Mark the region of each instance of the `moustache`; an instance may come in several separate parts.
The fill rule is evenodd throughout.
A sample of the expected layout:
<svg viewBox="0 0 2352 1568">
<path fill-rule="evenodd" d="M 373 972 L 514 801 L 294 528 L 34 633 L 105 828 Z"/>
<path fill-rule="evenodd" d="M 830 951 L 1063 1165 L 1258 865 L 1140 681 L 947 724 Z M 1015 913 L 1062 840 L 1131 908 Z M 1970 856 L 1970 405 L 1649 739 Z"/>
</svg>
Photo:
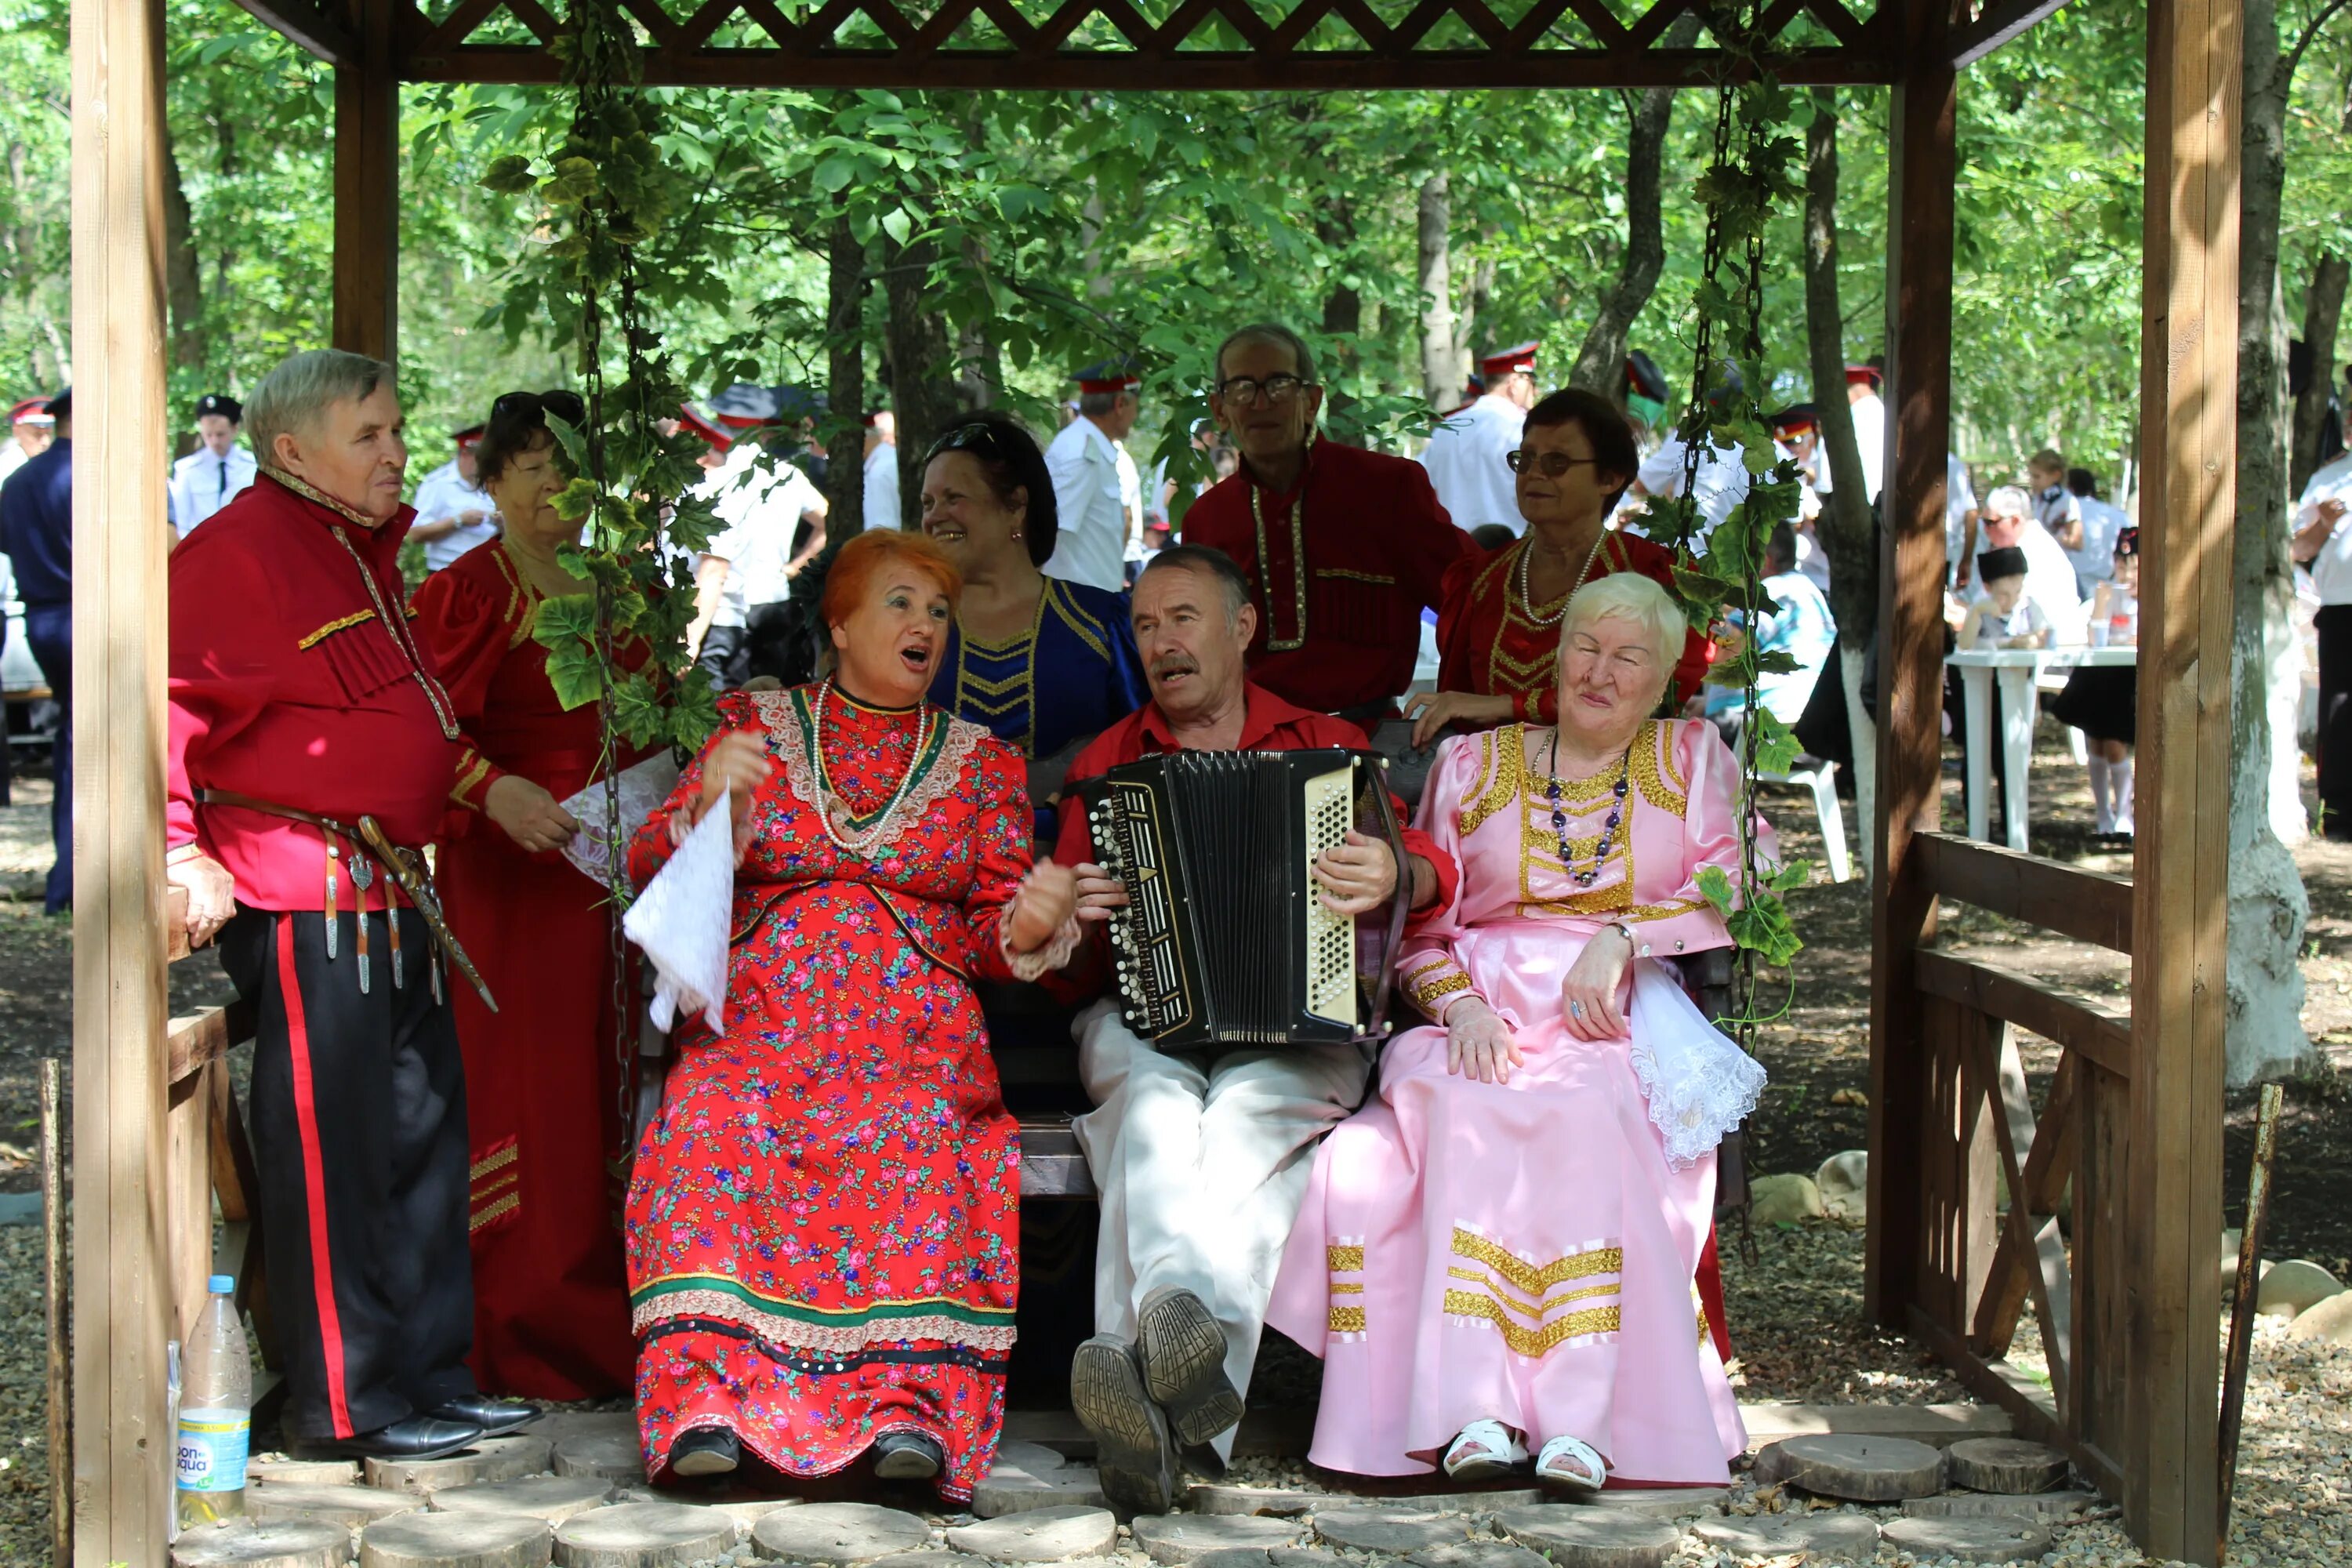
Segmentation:
<svg viewBox="0 0 2352 1568">
<path fill-rule="evenodd" d="M 1188 656 L 1175 655 L 1166 655 L 1152 662 L 1149 671 L 1155 678 L 1176 673 L 1197 673 L 1200 668 L 1195 660 Z"/>
</svg>

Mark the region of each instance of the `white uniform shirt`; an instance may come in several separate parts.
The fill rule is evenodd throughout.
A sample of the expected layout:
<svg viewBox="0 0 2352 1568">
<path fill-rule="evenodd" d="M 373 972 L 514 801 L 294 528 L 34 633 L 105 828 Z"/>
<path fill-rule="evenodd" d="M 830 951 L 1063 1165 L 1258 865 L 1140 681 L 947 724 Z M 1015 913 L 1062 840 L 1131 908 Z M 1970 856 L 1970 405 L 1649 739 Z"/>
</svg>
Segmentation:
<svg viewBox="0 0 2352 1568">
<path fill-rule="evenodd" d="M 463 479 L 454 459 L 429 472 L 419 484 L 415 495 L 416 523 L 456 518 L 468 510 L 485 513 L 482 522 L 461 524 L 447 534 L 425 542 L 424 550 L 428 571 L 443 570 L 469 551 L 499 536 L 496 509 L 485 488 Z"/>
<path fill-rule="evenodd" d="M 2095 497 L 2073 498 L 2082 523 L 2082 546 L 2068 552 L 2076 571 L 2079 584 L 2088 598 L 2094 584 L 2112 580 L 2115 542 L 2122 529 L 2129 524 L 2127 515 L 2118 508 Z"/>
<path fill-rule="evenodd" d="M 1886 437 L 1885 404 L 1874 393 L 1850 405 L 1850 413 L 1867 496 L 1875 500 L 1883 488 Z M 1830 462 L 1825 444 L 1816 450 L 1815 489 L 1825 495 L 1833 488 Z"/>
<path fill-rule="evenodd" d="M 1948 567 L 1957 566 L 1966 547 L 1966 513 L 1978 510 L 1979 505 L 1967 468 L 1955 455 L 1948 454 L 1946 514 Z"/>
<path fill-rule="evenodd" d="M 745 626 L 751 608 L 787 598 L 790 580 L 786 571 L 802 516 L 823 508 L 823 497 L 804 471 L 786 459 L 768 459 L 754 441 L 740 441 L 704 485 L 725 528 L 711 542 L 707 554 L 728 561 L 730 569 L 714 626 Z"/>
<path fill-rule="evenodd" d="M 0 436 L 0 482 L 5 482 L 5 479 L 29 459 L 29 456 L 11 435 Z"/>
<path fill-rule="evenodd" d="M 2341 521 L 2307 565 L 2321 606 L 2352 604 L 2352 516 Z M 2352 507 L 2352 453 L 2314 471 L 2297 504 L 2292 525 L 2297 531 L 2316 521 L 2321 502 L 2336 499 Z"/>
<path fill-rule="evenodd" d="M 256 460 L 244 447 L 233 444 L 225 458 L 204 447 L 174 462 L 170 481 L 168 505 L 171 523 L 181 539 L 256 481 L 257 471 Z"/>
<path fill-rule="evenodd" d="M 901 528 L 901 499 L 898 447 L 892 444 L 882 444 L 864 458 L 862 503 L 865 528 Z"/>
<path fill-rule="evenodd" d="M 1055 548 L 1045 569 L 1048 575 L 1116 593 L 1124 589 L 1129 539 L 1140 536 L 1142 483 L 1129 455 L 1088 417 L 1081 414 L 1058 432 L 1043 454 L 1054 486 L 1058 532 Z"/>
<path fill-rule="evenodd" d="M 1718 441 L 1701 458 L 1694 485 L 1700 517 L 1700 531 L 1690 542 L 1694 555 L 1704 556 L 1706 539 L 1746 496 L 1752 481 L 1738 446 Z M 1687 446 L 1678 431 L 1670 431 L 1664 442 L 1640 465 L 1637 480 L 1653 495 L 1670 498 L 1679 493 L 1684 479 Z M 1647 535 L 1643 516 L 1630 517 L 1624 526 L 1628 531 Z"/>
<path fill-rule="evenodd" d="M 1437 426 L 1420 458 L 1440 501 L 1454 522 L 1466 531 L 1489 523 L 1502 524 L 1515 536 L 1524 535 L 1526 524 L 1516 500 L 1516 477 L 1508 467 L 1508 456 L 1523 443 L 1526 412 L 1506 396 L 1489 393 Z"/>
</svg>

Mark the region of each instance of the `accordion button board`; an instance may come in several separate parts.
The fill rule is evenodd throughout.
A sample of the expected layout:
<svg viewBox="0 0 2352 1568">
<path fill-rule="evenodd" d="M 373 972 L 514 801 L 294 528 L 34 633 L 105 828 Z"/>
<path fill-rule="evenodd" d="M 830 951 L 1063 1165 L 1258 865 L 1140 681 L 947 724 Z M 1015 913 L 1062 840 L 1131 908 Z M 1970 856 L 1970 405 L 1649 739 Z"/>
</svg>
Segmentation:
<svg viewBox="0 0 2352 1568">
<path fill-rule="evenodd" d="M 1123 1018 L 1136 1035 L 1171 1050 L 1219 1045 L 1347 1043 L 1366 1032 L 1357 978 L 1355 921 L 1323 906 L 1312 863 L 1356 826 L 1360 795 L 1381 784 L 1369 755 L 1339 749 L 1280 752 L 1176 752 L 1126 763 L 1078 786 L 1097 861 L 1123 885 L 1129 902 L 1108 922 Z"/>
</svg>

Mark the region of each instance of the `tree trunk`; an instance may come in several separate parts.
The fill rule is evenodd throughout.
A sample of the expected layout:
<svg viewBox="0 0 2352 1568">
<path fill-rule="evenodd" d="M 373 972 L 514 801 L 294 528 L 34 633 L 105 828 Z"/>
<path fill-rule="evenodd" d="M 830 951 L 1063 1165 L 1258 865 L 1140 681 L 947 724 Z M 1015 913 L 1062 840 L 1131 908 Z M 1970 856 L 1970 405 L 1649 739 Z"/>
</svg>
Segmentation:
<svg viewBox="0 0 2352 1568">
<path fill-rule="evenodd" d="M 828 541 L 840 542 L 863 530 L 863 451 L 866 386 L 862 327 L 864 288 L 864 247 L 856 241 L 845 212 L 835 217 L 828 243 L 828 295 L 826 321 L 828 361 L 827 397 L 834 428 L 829 435 L 826 491 Z M 874 526 L 889 529 L 898 519 L 875 519 Z"/>
<path fill-rule="evenodd" d="M 1864 660 L 1875 635 L 1878 593 L 1878 557 L 1872 509 L 1845 388 L 1845 357 L 1837 276 L 1837 108 L 1834 89 L 1816 89 L 1807 137 L 1806 196 L 1803 221 L 1803 262 L 1809 358 L 1822 443 L 1829 458 L 1832 484 L 1815 530 L 1830 564 L 1829 599 L 1839 635 L 1841 672 L 1853 750 L 1860 850 L 1865 879 L 1874 863 L 1874 725 L 1860 700 Z"/>
<path fill-rule="evenodd" d="M 167 299 L 172 332 L 172 364 L 184 368 L 206 364 L 209 348 L 204 323 L 204 302 L 190 205 L 185 195 L 175 152 L 167 130 L 164 140 L 163 195 Z"/>
<path fill-rule="evenodd" d="M 2316 260 L 2306 293 L 2303 341 L 2310 353 L 2312 372 L 2294 408 L 2289 480 L 2285 494 L 2290 499 L 2296 497 L 2320 463 L 2319 441 L 2334 386 L 2336 343 L 2348 280 L 2352 280 L 2352 267 L 2344 257 L 2323 251 Z"/>
<path fill-rule="evenodd" d="M 1421 316 L 1421 359 L 1424 395 L 1433 411 L 1444 414 L 1454 407 L 1467 374 L 1452 296 L 1450 174 L 1442 167 L 1424 179 L 1418 195 L 1418 284 L 1423 301 Z"/>
<path fill-rule="evenodd" d="M 1363 304 L 1360 290 L 1343 279 L 1334 284 L 1325 297 L 1320 330 L 1328 336 L 1353 339 L 1361 330 Z M 1352 247 L 1356 237 L 1351 203 L 1344 197 L 1334 200 L 1316 222 L 1318 237 L 1328 250 L 1342 256 Z M 1354 357 L 1354 343 L 1343 344 L 1339 352 L 1352 363 Z"/>
<path fill-rule="evenodd" d="M 900 472 L 901 526 L 913 527 L 919 514 L 920 475 L 915 469 L 918 458 L 937 437 L 952 427 L 967 409 L 955 379 L 955 348 L 944 319 L 929 307 L 927 294 L 937 249 L 928 239 L 919 238 L 905 247 L 885 242 L 886 343 L 898 437 L 898 449 Z"/>
<path fill-rule="evenodd" d="M 2279 222 L 2284 177 L 2284 119 L 2292 67 L 2280 54 L 2275 0 L 2247 0 L 2244 8 L 2243 105 L 2233 583 L 2232 711 L 2227 966 L 2226 1078 L 2234 1086 L 2276 1077 L 2313 1062 L 2315 1055 L 2299 1020 L 2305 987 L 2298 963 L 2309 904 L 2296 868 L 2282 839 L 2302 837 L 2305 830 L 2295 783 L 2295 715 L 2301 683 L 2300 651 L 2290 619 L 2294 600 L 2286 525 L 2285 319 L 2278 276 Z"/>
<path fill-rule="evenodd" d="M 1570 385 L 1613 396 L 1621 390 L 1632 325 L 1654 292 L 1665 258 L 1662 216 L 1663 162 L 1676 89 L 1663 86 L 1624 98 L 1629 109 L 1625 173 L 1626 233 L 1617 280 L 1602 301 L 1567 379 Z M 1678 17 L 1664 37 L 1666 48 L 1686 48 L 1696 41 L 1700 15 L 1692 11 Z"/>
</svg>

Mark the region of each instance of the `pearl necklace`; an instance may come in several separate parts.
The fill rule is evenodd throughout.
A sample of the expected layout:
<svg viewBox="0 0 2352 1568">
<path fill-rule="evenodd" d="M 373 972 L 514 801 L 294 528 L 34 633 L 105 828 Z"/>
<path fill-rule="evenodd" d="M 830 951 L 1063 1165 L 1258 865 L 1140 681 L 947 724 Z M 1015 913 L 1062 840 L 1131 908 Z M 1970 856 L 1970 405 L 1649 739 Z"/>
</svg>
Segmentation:
<svg viewBox="0 0 2352 1568">
<path fill-rule="evenodd" d="M 1518 591 L 1525 614 L 1532 623 L 1539 626 L 1549 626 L 1559 624 L 1564 616 L 1568 599 L 1584 584 L 1607 533 L 1604 522 L 1567 595 L 1563 595 L 1557 607 L 1548 616 L 1539 613 L 1531 596 L 1529 563 L 1535 548 L 1532 536 L 1521 550 L 1517 571 Z"/>
<path fill-rule="evenodd" d="M 918 704 L 919 721 L 914 746 L 905 773 L 872 826 L 861 834 L 836 828 L 833 809 L 837 803 L 845 820 L 850 814 L 847 803 L 832 789 L 824 759 L 823 736 L 825 701 L 834 686 L 830 678 L 821 685 L 814 706 L 810 746 L 815 770 L 820 819 L 828 838 L 843 852 L 863 858 L 883 836 L 893 814 L 910 789 L 927 744 L 929 724 L 929 704 Z"/>
</svg>

